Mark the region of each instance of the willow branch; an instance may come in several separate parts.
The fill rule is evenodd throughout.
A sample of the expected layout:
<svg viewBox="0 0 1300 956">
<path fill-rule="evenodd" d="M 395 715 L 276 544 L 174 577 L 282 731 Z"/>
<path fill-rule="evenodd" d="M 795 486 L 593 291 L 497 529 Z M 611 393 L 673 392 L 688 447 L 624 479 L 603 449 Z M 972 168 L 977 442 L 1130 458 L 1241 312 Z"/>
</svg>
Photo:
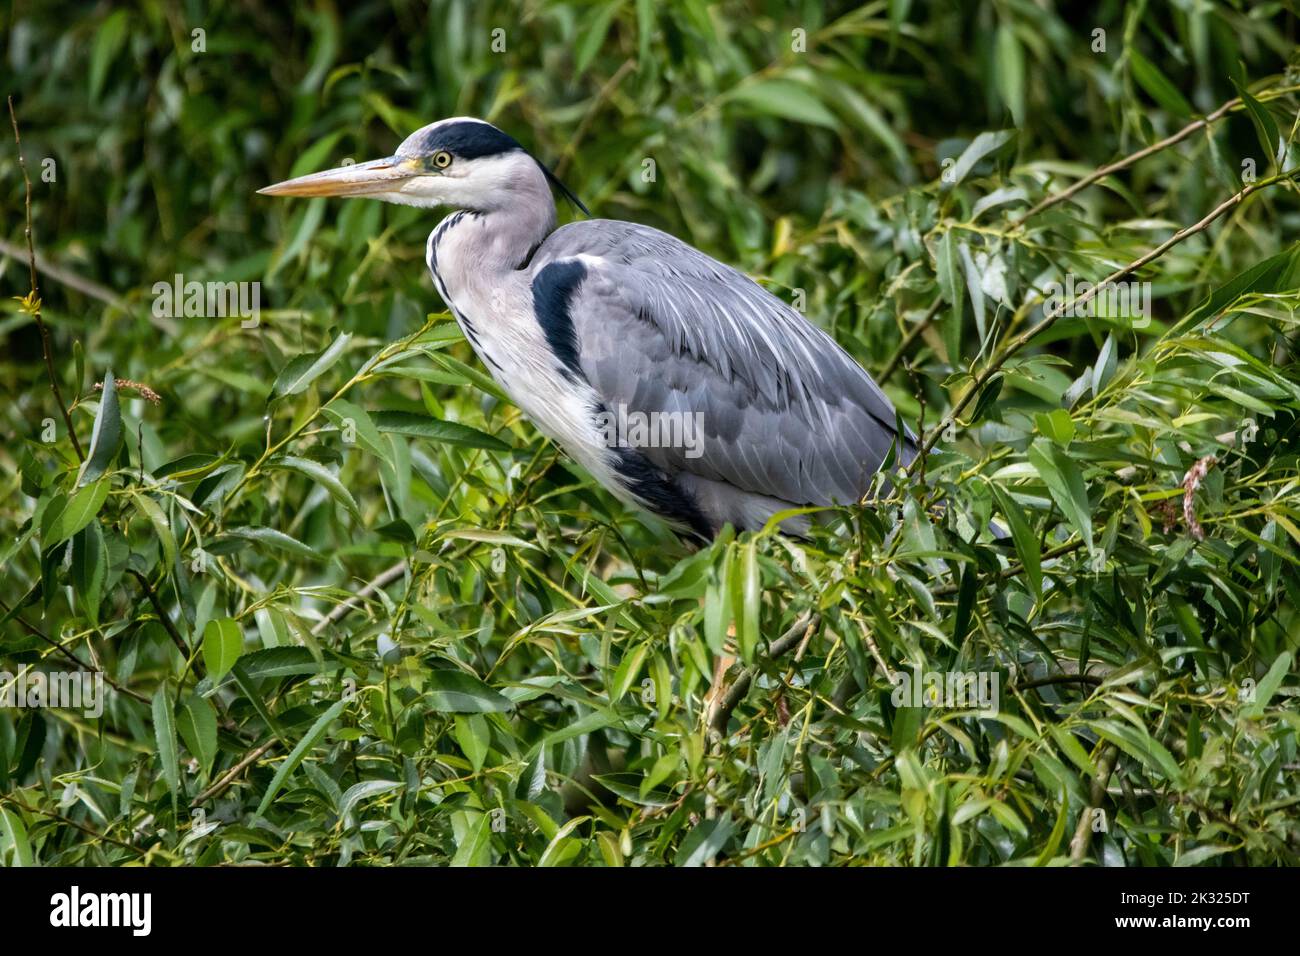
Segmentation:
<svg viewBox="0 0 1300 956">
<path fill-rule="evenodd" d="M 79 669 L 91 674 L 100 675 L 113 689 L 142 703 L 149 703 L 149 698 L 118 683 L 105 672 L 86 664 L 79 659 L 63 644 L 53 639 L 27 620 L 15 609 L 12 609 L 1 599 L 0 608 L 8 614 L 27 632 L 46 643 Z"/>
<path fill-rule="evenodd" d="M 195 797 L 191 802 L 191 808 L 197 807 L 213 797 L 218 796 L 231 786 L 241 773 L 272 749 L 278 742 L 273 736 L 270 740 L 248 752 L 242 759 L 219 778 L 210 786 Z"/>
<path fill-rule="evenodd" d="M 48 257 L 37 254 L 33 260 L 37 272 L 58 283 L 124 312 L 128 310 L 127 303 L 110 289 L 51 261 Z M 27 250 L 0 238 L 0 255 L 15 259 L 27 259 Z"/>
<path fill-rule="evenodd" d="M 720 734 L 724 734 L 732 712 L 747 694 L 758 671 L 758 667 L 752 667 L 741 673 L 727 690 L 714 712 L 710 721 L 710 730 Z M 777 659 L 798 645 L 816 626 L 820 617 L 813 612 L 806 612 L 797 619 L 789 629 L 769 645 L 767 657 L 769 661 Z"/>
<path fill-rule="evenodd" d="M 1082 810 L 1073 838 L 1070 844 L 1070 858 L 1073 863 L 1082 862 L 1091 843 L 1092 819 L 1099 810 L 1107 794 L 1107 788 L 1118 757 L 1118 749 L 1112 744 L 1107 743 L 1103 748 L 1096 765 L 1096 777 L 1092 780 L 1089 805 Z"/>
<path fill-rule="evenodd" d="M 403 575 L 407 565 L 404 560 L 387 568 L 363 587 L 358 593 L 332 608 L 329 613 L 312 627 L 312 634 L 318 635 L 331 624 L 336 623 L 371 596 Z"/>
<path fill-rule="evenodd" d="M 912 344 L 925 330 L 931 326 L 940 309 L 943 300 L 939 296 L 923 316 L 907 333 L 883 367 L 876 378 L 880 382 L 885 382 L 896 369 Z"/>
<path fill-rule="evenodd" d="M 1045 210 L 1068 200 L 1078 193 L 1101 180 L 1169 147 L 1173 146 L 1212 124 L 1234 110 L 1243 106 L 1240 96 L 1226 102 L 1204 117 L 1189 124 L 1175 133 L 1110 164 L 1100 167 L 1071 186 L 1044 199 L 1013 221 L 1012 226 L 1017 227 Z M 1279 88 L 1260 95 L 1257 99 L 1264 101 L 1297 91 L 1297 86 Z"/>
<path fill-rule="evenodd" d="M 1090 301 L 1104 288 L 1133 273 L 1162 256 L 1169 250 L 1192 236 L 1200 233 L 1255 192 L 1292 179 L 1297 175 L 1297 170 L 1291 170 L 1247 186 L 1226 199 L 1195 224 L 1185 227 L 1147 253 L 1115 271 L 1074 298 L 1047 311 L 1039 322 L 1004 344 L 941 421 L 926 438 L 912 467 L 932 449 L 941 435 L 1011 357 L 1037 337 L 1052 328 L 1060 318 L 1073 312 Z"/>
<path fill-rule="evenodd" d="M 191 650 L 177 630 L 169 615 L 163 606 L 157 594 L 144 575 L 133 568 L 128 568 L 129 573 L 136 578 L 143 592 L 156 613 L 160 622 L 180 653 L 183 660 L 188 660 L 191 654 Z"/>
<path fill-rule="evenodd" d="M 8 107 L 17 148 L 18 160 L 25 186 L 25 236 L 27 245 L 30 280 L 30 308 L 41 338 L 44 361 L 52 392 L 66 425 L 71 442 L 79 460 L 84 461 L 85 457 L 74 428 L 70 412 L 64 401 L 53 364 L 49 331 L 42 318 L 32 226 L 32 187 L 21 145 L 21 140 L 12 95 L 8 99 Z"/>
</svg>

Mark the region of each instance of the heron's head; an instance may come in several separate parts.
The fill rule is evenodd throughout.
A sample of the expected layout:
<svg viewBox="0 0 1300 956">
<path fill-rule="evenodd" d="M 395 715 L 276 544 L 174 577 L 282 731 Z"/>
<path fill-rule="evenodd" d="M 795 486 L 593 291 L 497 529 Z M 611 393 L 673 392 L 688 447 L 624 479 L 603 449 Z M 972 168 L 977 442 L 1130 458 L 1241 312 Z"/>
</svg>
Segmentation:
<svg viewBox="0 0 1300 956">
<path fill-rule="evenodd" d="M 463 117 L 438 121 L 408 136 L 392 156 L 348 165 L 292 179 L 258 190 L 262 195 L 364 197 L 419 207 L 449 206 L 482 211 L 509 209 L 512 205 L 548 194 L 548 184 L 554 186 L 586 213 L 586 208 L 554 175 L 509 135 L 481 120 Z"/>
</svg>

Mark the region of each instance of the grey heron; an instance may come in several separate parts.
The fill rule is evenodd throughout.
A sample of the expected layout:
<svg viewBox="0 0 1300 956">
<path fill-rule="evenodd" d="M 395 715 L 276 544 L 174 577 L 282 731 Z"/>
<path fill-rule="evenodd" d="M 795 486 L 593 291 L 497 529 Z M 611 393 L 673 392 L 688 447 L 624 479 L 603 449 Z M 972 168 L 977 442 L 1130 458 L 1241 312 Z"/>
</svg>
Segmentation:
<svg viewBox="0 0 1300 956">
<path fill-rule="evenodd" d="M 428 236 L 427 261 L 435 286 L 475 351 L 500 386 L 536 426 L 617 497 L 658 515 L 683 534 L 707 541 L 728 523 L 740 530 L 760 528 L 777 512 L 804 506 L 850 505 L 862 499 L 892 447 L 903 464 L 915 456 L 918 445 L 879 386 L 829 335 L 742 273 L 663 231 L 629 222 L 588 218 L 557 228 L 552 186 L 586 212 L 574 194 L 514 138 L 478 118 L 458 117 L 435 122 L 406 137 L 392 156 L 295 178 L 259 190 L 268 195 L 364 197 L 417 207 L 454 209 Z M 626 430 L 611 441 L 610 418 L 672 424 L 671 435 L 699 426 L 698 443 L 646 440 L 629 442 Z M 803 533 L 808 519 L 799 516 L 782 523 L 787 531 Z"/>
</svg>

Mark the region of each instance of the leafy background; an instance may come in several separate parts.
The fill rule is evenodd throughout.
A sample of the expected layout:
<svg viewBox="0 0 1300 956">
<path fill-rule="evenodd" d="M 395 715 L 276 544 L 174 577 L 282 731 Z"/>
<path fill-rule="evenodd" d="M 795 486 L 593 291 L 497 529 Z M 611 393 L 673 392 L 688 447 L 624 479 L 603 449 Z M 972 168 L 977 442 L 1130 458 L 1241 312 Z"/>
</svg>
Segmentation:
<svg viewBox="0 0 1300 956">
<path fill-rule="evenodd" d="M 12 142 L 4 149 L 0 337 L 0 671 L 98 669 L 115 688 L 99 721 L 70 710 L 0 709 L 0 862 L 7 864 L 1064 864 L 1277 864 L 1300 857 L 1295 651 L 1299 634 L 1296 309 L 1297 20 L 1286 3 L 837 3 L 471 2 L 46 4 L 18 1 L 4 8 L 3 78 L 21 125 L 53 370 L 88 464 L 82 467 L 48 382 L 23 239 L 24 189 Z M 802 305 L 883 383 L 905 418 L 935 440 L 927 465 L 808 543 L 767 533 L 727 536 L 695 554 L 621 506 L 555 452 L 488 381 L 432 290 L 422 258 L 431 215 L 369 202 L 270 201 L 253 190 L 288 176 L 378 155 L 430 120 L 463 113 L 496 121 L 556 167 L 598 215 L 665 227 Z M 1045 283 L 1069 274 L 1095 281 L 1152 251 L 1235 195 L 1239 198 L 1135 272 L 1154 293 L 1149 325 L 1106 314 L 1044 322 Z M 893 706 L 889 674 L 906 669 L 998 671 L 1000 712 Z M 154 316 L 154 283 L 185 280 L 260 281 L 262 320 Z M 992 516 L 1015 534 L 1010 548 L 977 533 Z M 1150 146 L 1148 153 L 1108 177 L 1092 171 Z"/>
</svg>

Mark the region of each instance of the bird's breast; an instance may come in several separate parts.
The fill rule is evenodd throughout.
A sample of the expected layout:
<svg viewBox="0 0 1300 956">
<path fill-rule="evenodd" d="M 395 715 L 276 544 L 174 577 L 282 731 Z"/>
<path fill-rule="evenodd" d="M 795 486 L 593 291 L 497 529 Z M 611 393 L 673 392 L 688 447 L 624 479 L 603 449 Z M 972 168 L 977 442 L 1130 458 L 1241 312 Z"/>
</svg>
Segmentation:
<svg viewBox="0 0 1300 956">
<path fill-rule="evenodd" d="M 430 235 L 426 259 L 435 285 L 475 352 L 499 386 L 543 434 L 547 435 L 606 487 L 619 487 L 610 450 L 595 418 L 600 398 L 585 380 L 569 375 L 548 341 L 536 317 L 526 273 L 513 270 L 494 276 L 457 246 L 454 222 L 446 221 Z"/>
</svg>

